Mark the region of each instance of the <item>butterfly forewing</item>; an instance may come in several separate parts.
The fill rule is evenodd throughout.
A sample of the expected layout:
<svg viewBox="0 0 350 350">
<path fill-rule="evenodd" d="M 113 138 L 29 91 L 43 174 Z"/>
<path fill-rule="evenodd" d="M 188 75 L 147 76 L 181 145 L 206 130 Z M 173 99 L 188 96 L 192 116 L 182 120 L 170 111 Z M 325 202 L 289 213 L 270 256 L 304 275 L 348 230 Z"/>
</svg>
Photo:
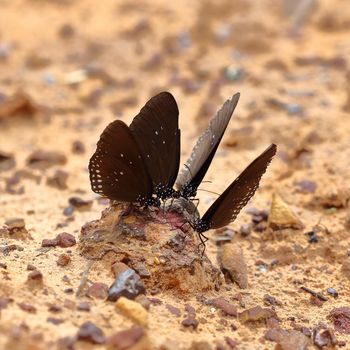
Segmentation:
<svg viewBox="0 0 350 350">
<path fill-rule="evenodd" d="M 149 100 L 134 119 L 130 126 L 130 130 L 138 144 L 150 175 L 154 185 L 163 184 L 172 187 L 174 183 L 178 173 L 180 157 L 180 131 L 178 127 L 178 121 L 179 111 L 174 97 L 169 92 L 162 92 Z"/>
<path fill-rule="evenodd" d="M 248 202 L 254 194 L 258 187 L 261 178 L 276 152 L 276 145 L 272 144 L 242 172 L 211 206 L 203 216 L 202 221 L 208 223 L 211 228 L 219 228 L 224 226 L 235 220 L 235 219 L 241 210 Z"/>
<path fill-rule="evenodd" d="M 182 169 L 176 181 L 176 189 L 181 190 L 186 186 L 192 185 L 196 188 L 199 186 L 205 175 L 210 165 L 218 147 L 229 122 L 237 104 L 240 96 L 238 92 L 231 99 L 226 101 L 216 115 L 210 122 L 208 127 L 205 131 L 199 138 L 191 153 L 189 159 L 187 160 L 185 168 Z"/>
<path fill-rule="evenodd" d="M 153 186 L 143 161 L 141 153 L 128 127 L 124 122 L 117 120 L 108 125 L 101 135 L 100 139 L 97 144 L 97 148 L 90 160 L 89 167 L 91 185 L 93 191 L 114 200 L 133 202 L 137 201 L 140 197 L 149 198 L 152 194 Z"/>
</svg>

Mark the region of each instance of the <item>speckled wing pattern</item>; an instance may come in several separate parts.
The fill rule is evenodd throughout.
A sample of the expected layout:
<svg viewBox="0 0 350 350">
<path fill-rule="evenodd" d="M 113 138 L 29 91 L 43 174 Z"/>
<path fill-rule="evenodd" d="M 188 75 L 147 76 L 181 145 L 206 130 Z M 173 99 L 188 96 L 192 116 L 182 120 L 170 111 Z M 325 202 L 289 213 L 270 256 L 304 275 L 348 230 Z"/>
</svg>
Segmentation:
<svg viewBox="0 0 350 350">
<path fill-rule="evenodd" d="M 161 184 L 171 187 L 173 186 L 178 173 L 180 158 L 180 131 L 178 127 L 178 121 L 179 111 L 174 97 L 168 92 L 161 92 L 149 100 L 134 119 L 129 128 L 135 139 L 138 145 L 152 180 L 154 186 Z"/>
<path fill-rule="evenodd" d="M 136 202 L 140 197 L 145 198 L 151 197 L 153 189 L 152 182 L 148 173 L 138 146 L 127 125 L 120 120 L 116 120 L 107 126 L 101 135 L 97 144 L 97 148 L 90 160 L 89 165 L 89 171 L 92 190 L 97 193 L 107 197 L 110 199 L 129 202 Z"/>
<path fill-rule="evenodd" d="M 191 153 L 190 157 L 187 161 L 185 167 L 180 172 L 176 180 L 176 188 L 181 191 L 187 186 L 193 186 L 197 188 L 203 179 L 209 167 L 218 147 L 240 97 L 240 93 L 236 93 L 233 97 L 225 102 L 221 108 L 210 122 L 208 127 L 199 138 Z"/>
<path fill-rule="evenodd" d="M 202 218 L 202 222 L 209 224 L 210 228 L 219 228 L 227 225 L 231 222 L 234 221 L 241 210 L 248 202 L 254 194 L 259 186 L 259 183 L 263 174 L 265 173 L 267 168 L 276 152 L 277 148 L 273 143 L 243 171 L 208 209 Z"/>
</svg>

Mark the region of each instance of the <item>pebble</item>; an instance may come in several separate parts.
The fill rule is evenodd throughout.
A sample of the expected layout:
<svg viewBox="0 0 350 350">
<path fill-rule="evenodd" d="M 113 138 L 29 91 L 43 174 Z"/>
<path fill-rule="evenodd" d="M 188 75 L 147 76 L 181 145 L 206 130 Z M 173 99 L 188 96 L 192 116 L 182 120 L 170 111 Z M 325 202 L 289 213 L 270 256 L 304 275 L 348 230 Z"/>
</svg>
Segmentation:
<svg viewBox="0 0 350 350">
<path fill-rule="evenodd" d="M 231 349 L 237 348 L 236 347 L 238 344 L 238 342 L 231 338 L 226 336 L 225 339 L 226 342 Z"/>
<path fill-rule="evenodd" d="M 295 184 L 298 188 L 299 191 L 303 193 L 313 193 L 315 192 L 317 188 L 317 184 L 313 181 L 309 180 L 301 180 L 295 183 Z"/>
<path fill-rule="evenodd" d="M 53 239 L 44 239 L 42 242 L 41 246 L 44 247 L 54 247 L 58 246 L 64 248 L 71 247 L 75 245 L 76 244 L 76 240 L 74 236 L 68 233 L 64 232 L 59 234 Z"/>
<path fill-rule="evenodd" d="M 92 205 L 92 200 L 85 200 L 79 197 L 73 197 L 69 198 L 69 203 L 72 207 L 81 211 L 90 210 Z"/>
<path fill-rule="evenodd" d="M 67 189 L 67 187 L 68 173 L 62 170 L 56 170 L 56 172 L 51 176 L 47 178 L 46 184 L 51 187 L 61 190 L 63 190 Z"/>
<path fill-rule="evenodd" d="M 309 338 L 302 333 L 298 331 L 294 330 L 286 330 L 279 328 L 275 328 L 268 330 L 265 334 L 265 339 L 276 342 L 277 344 L 276 349 L 285 350 L 305 350 L 309 348 L 310 342 Z"/>
<path fill-rule="evenodd" d="M 133 326 L 132 328 L 120 331 L 111 335 L 108 339 L 107 342 L 113 349 L 127 349 L 132 348 L 145 336 L 145 332 L 143 328 L 139 326 Z"/>
<path fill-rule="evenodd" d="M 13 233 L 25 229 L 25 222 L 23 218 L 13 218 L 5 221 L 5 224 L 10 233 Z"/>
<path fill-rule="evenodd" d="M 22 310 L 27 312 L 30 313 L 36 313 L 36 309 L 33 305 L 26 303 L 22 302 L 17 304 Z"/>
<path fill-rule="evenodd" d="M 335 331 L 343 333 L 350 334 L 350 307 L 341 307 L 337 308 L 334 308 L 330 313 L 328 317 L 331 319 L 334 325 Z"/>
<path fill-rule="evenodd" d="M 91 307 L 89 303 L 87 302 L 80 302 L 77 306 L 77 310 L 82 311 L 84 311 L 89 312 L 91 309 Z"/>
<path fill-rule="evenodd" d="M 224 274 L 230 279 L 238 284 L 240 288 L 245 289 L 248 285 L 248 272 L 246 263 L 244 258 L 242 249 L 235 243 L 228 243 L 223 245 L 221 250 L 219 251 L 219 255 L 218 259 L 220 263 L 220 267 Z"/>
<path fill-rule="evenodd" d="M 14 157 L 11 154 L 0 151 L 0 172 L 2 171 L 6 171 L 10 170 L 14 168 L 16 164 Z"/>
<path fill-rule="evenodd" d="M 94 283 L 88 288 L 87 295 L 93 298 L 100 299 L 102 299 L 103 300 L 107 298 L 108 294 L 108 286 L 104 283 Z"/>
<path fill-rule="evenodd" d="M 85 321 L 80 327 L 77 333 L 77 339 L 80 340 L 88 342 L 94 344 L 104 344 L 106 340 L 105 336 L 102 330 L 93 323 L 90 321 Z"/>
<path fill-rule="evenodd" d="M 69 255 L 65 254 L 60 254 L 57 261 L 57 265 L 63 267 L 68 265 L 71 261 L 71 257 Z"/>
<path fill-rule="evenodd" d="M 197 319 L 196 318 L 192 316 L 188 316 L 188 317 L 184 319 L 181 323 L 183 326 L 187 328 L 188 327 L 192 327 L 193 329 L 197 329 L 199 323 Z"/>
<path fill-rule="evenodd" d="M 246 310 L 239 314 L 239 318 L 241 322 L 252 322 L 265 320 L 272 317 L 276 318 L 276 313 L 272 310 L 268 308 L 263 308 L 259 306 L 257 306 Z"/>
<path fill-rule="evenodd" d="M 316 327 L 313 331 L 312 338 L 315 345 L 319 347 L 332 346 L 337 344 L 337 341 L 334 334 L 332 330 L 325 328 L 322 326 L 320 327 Z"/>
<path fill-rule="evenodd" d="M 59 152 L 55 151 L 51 151 L 37 150 L 30 155 L 27 160 L 27 165 L 32 168 L 43 170 L 44 170 L 55 165 L 64 165 L 67 161 L 67 159 L 65 155 Z"/>
<path fill-rule="evenodd" d="M 128 268 L 128 269 L 120 273 L 116 278 L 116 280 L 109 289 L 108 294 L 108 301 L 115 301 L 121 297 L 125 297 L 131 299 L 133 299 L 140 294 L 145 293 L 145 288 L 143 283 L 139 275 L 132 269 Z"/>
<path fill-rule="evenodd" d="M 79 140 L 74 140 L 72 144 L 72 149 L 71 149 L 73 154 L 75 154 L 80 155 L 85 153 L 86 149 L 85 150 L 85 145 Z"/>
<path fill-rule="evenodd" d="M 237 315 L 237 311 L 236 307 L 231 304 L 225 299 L 223 297 L 219 297 L 217 298 L 212 300 L 211 302 L 214 307 L 221 310 L 222 311 L 227 315 L 236 317 Z"/>
<path fill-rule="evenodd" d="M 181 316 L 181 312 L 179 308 L 172 306 L 174 305 L 166 304 L 165 306 L 169 312 L 176 316 L 176 317 L 180 317 Z"/>
<path fill-rule="evenodd" d="M 116 303 L 116 307 L 123 312 L 126 316 L 130 318 L 140 325 L 143 326 L 147 327 L 148 323 L 148 313 L 146 309 L 138 303 L 132 300 L 130 300 L 122 296 L 118 299 Z"/>
</svg>

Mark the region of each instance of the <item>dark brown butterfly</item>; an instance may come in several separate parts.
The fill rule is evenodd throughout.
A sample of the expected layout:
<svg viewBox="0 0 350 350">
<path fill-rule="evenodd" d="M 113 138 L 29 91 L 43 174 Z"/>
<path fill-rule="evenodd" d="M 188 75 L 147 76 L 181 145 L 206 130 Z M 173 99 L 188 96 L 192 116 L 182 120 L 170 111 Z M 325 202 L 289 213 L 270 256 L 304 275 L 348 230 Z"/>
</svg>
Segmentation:
<svg viewBox="0 0 350 350">
<path fill-rule="evenodd" d="M 90 180 L 93 191 L 113 200 L 138 203 L 142 205 L 151 205 L 160 206 L 160 198 L 154 198 L 157 186 L 162 186 L 172 188 L 178 172 L 180 152 L 180 131 L 178 127 L 178 108 L 173 96 L 167 92 L 162 92 L 149 100 L 129 127 L 122 121 L 115 121 L 108 125 L 101 135 L 97 144 L 97 148 L 89 163 Z"/>
<path fill-rule="evenodd" d="M 202 181 L 212 161 L 218 147 L 229 122 L 239 100 L 240 94 L 236 93 L 231 99 L 226 101 L 221 108 L 210 122 L 208 127 L 200 137 L 194 147 L 188 160 L 176 179 L 176 187 L 181 196 L 185 198 L 193 197 L 196 195 L 198 187 Z"/>
<path fill-rule="evenodd" d="M 277 148 L 276 144 L 272 144 L 243 171 L 219 197 L 215 201 L 206 212 L 201 219 L 197 219 L 191 226 L 199 233 L 202 243 L 204 242 L 202 237 L 206 238 L 202 233 L 210 229 L 216 229 L 225 226 L 234 221 L 241 210 L 248 202 L 257 190 L 261 179 L 276 152 Z"/>
</svg>

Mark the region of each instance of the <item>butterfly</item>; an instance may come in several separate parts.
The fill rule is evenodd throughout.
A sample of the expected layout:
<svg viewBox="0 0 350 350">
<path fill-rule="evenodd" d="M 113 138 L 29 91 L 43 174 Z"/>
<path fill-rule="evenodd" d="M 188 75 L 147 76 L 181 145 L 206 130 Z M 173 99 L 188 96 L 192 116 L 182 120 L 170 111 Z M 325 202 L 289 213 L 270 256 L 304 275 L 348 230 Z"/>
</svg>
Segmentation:
<svg viewBox="0 0 350 350">
<path fill-rule="evenodd" d="M 252 162 L 248 166 L 213 203 L 201 218 L 195 220 L 191 225 L 193 228 L 199 235 L 202 244 L 204 244 L 203 237 L 206 241 L 208 239 L 202 233 L 210 229 L 215 229 L 223 227 L 234 221 L 241 210 L 248 202 L 254 194 L 259 186 L 260 181 L 262 176 L 265 172 L 272 159 L 276 153 L 278 147 L 274 144 L 272 144 Z"/>
<path fill-rule="evenodd" d="M 212 118 L 207 128 L 199 138 L 192 151 L 184 167 L 180 172 L 175 183 L 176 188 L 179 195 L 187 199 L 196 196 L 197 190 L 205 175 L 213 159 L 228 124 L 240 98 L 240 94 L 236 93 L 232 98 L 226 101 L 217 113 L 214 118 Z"/>
<path fill-rule="evenodd" d="M 160 199 L 154 195 L 162 196 L 164 194 L 158 189 L 171 189 L 178 174 L 180 155 L 180 131 L 178 127 L 178 119 L 179 111 L 174 97 L 168 92 L 162 92 L 149 100 L 134 119 L 129 128 L 123 121 L 117 120 L 109 124 L 102 133 L 98 142 L 96 150 L 89 162 L 89 171 L 92 190 L 112 200 L 135 203 L 145 206 L 160 206 Z"/>
</svg>

